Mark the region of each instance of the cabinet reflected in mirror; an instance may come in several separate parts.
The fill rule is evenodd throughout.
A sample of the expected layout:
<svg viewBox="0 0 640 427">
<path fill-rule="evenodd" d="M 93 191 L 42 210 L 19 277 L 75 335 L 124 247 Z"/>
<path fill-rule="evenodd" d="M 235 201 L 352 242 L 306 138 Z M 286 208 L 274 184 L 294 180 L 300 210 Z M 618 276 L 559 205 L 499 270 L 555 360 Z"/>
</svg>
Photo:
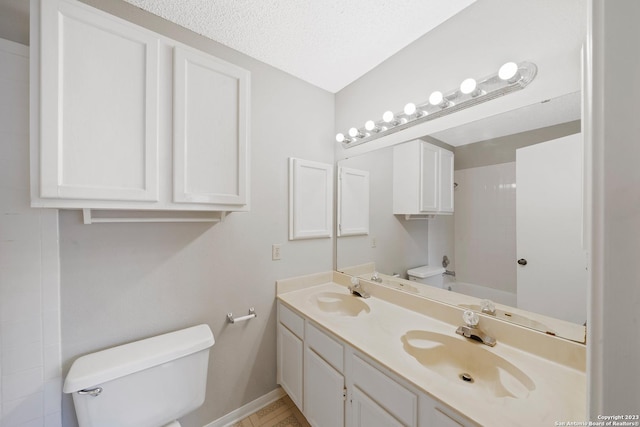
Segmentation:
<svg viewBox="0 0 640 427">
<path fill-rule="evenodd" d="M 494 301 L 496 317 L 580 342 L 585 338 L 587 280 L 583 211 L 583 138 L 580 132 L 580 94 L 576 93 L 442 132 L 394 147 L 381 149 L 340 161 L 337 166 L 368 172 L 370 184 L 369 227 L 368 234 L 339 237 L 337 243 L 337 269 L 369 279 L 375 270 L 384 284 L 480 312 L 482 299 Z M 399 160 L 398 153 L 408 150 L 411 144 L 423 144 L 455 154 L 454 179 L 454 212 L 426 212 L 432 215 L 402 215 L 397 211 L 399 187 L 414 193 L 421 191 L 418 185 L 399 185 L 398 180 L 406 178 L 411 156 Z M 439 268 L 435 286 L 423 283 L 435 280 L 408 275 L 408 271 L 426 265 Z M 443 256 L 448 258 L 447 275 L 442 276 Z"/>
</svg>

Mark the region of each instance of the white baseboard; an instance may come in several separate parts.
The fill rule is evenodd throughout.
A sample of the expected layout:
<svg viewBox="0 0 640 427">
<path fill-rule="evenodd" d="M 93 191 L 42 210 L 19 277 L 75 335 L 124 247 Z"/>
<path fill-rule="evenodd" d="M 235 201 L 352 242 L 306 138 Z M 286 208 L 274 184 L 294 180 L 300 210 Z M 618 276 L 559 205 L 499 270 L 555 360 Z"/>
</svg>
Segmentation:
<svg viewBox="0 0 640 427">
<path fill-rule="evenodd" d="M 245 418 L 265 406 L 279 399 L 286 394 L 282 388 L 278 387 L 278 388 L 256 399 L 212 422 L 202 427 L 226 427 Z"/>
</svg>

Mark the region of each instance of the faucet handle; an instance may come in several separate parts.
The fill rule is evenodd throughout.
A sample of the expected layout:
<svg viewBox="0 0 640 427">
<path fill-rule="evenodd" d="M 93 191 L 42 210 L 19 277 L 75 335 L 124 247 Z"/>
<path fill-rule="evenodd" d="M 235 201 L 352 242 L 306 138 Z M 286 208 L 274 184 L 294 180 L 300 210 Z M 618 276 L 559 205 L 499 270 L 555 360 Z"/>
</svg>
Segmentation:
<svg viewBox="0 0 640 427">
<path fill-rule="evenodd" d="M 488 299 L 485 299 L 481 301 L 481 311 L 484 313 L 488 314 L 495 315 L 496 311 L 496 307 L 492 301 Z"/>
<path fill-rule="evenodd" d="M 350 280 L 351 284 L 354 286 L 358 286 L 359 284 L 359 278 L 355 276 L 352 276 Z"/>
<path fill-rule="evenodd" d="M 470 310 L 465 310 L 462 316 L 464 321 L 466 325 L 473 328 L 477 326 L 479 322 L 479 316 L 474 311 Z"/>
</svg>

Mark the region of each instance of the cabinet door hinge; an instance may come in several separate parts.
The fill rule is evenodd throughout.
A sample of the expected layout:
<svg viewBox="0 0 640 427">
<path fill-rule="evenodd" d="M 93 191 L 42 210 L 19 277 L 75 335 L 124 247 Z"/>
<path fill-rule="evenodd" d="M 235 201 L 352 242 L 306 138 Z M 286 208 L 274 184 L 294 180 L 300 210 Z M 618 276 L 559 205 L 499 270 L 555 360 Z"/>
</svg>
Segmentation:
<svg viewBox="0 0 640 427">
<path fill-rule="evenodd" d="M 347 399 L 347 388 L 345 388 L 347 387 L 343 388 L 343 401 L 346 401 Z"/>
</svg>

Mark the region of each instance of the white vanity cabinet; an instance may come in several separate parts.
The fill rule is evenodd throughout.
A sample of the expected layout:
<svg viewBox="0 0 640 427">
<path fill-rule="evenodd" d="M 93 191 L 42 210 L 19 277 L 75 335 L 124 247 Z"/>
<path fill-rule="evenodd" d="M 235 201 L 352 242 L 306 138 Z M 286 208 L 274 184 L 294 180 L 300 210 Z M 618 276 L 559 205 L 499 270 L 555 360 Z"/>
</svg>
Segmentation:
<svg viewBox="0 0 640 427">
<path fill-rule="evenodd" d="M 365 355 L 322 330 L 313 322 L 297 313 L 278 301 L 277 381 L 288 394 L 313 427 L 432 427 L 475 426 L 454 411 L 436 401 Z"/>
<path fill-rule="evenodd" d="M 453 179 L 454 167 L 454 154 L 450 151 L 421 140 L 416 140 L 393 147 L 393 213 L 405 215 L 450 214 L 454 212 L 454 199 L 453 195 L 454 185 Z"/>
<path fill-rule="evenodd" d="M 420 413 L 418 427 L 478 427 L 478 424 L 474 423 L 450 408 L 436 401 L 436 400 L 425 394 L 421 394 L 419 398 L 419 415 Z"/>
<path fill-rule="evenodd" d="M 358 427 L 384 427 L 401 426 L 416 427 L 418 412 L 418 395 L 406 388 L 356 353 L 352 353 L 350 357 L 351 361 L 350 390 L 351 414 L 351 426 Z"/>
<path fill-rule="evenodd" d="M 31 157 L 32 207 L 150 210 L 197 210 L 220 211 L 248 210 L 247 174 L 249 75 L 247 71 L 75 0 L 31 0 Z"/>
<path fill-rule="evenodd" d="M 345 382 L 343 374 L 344 350 L 343 345 L 324 333 L 310 322 L 306 322 L 304 350 L 304 374 L 303 378 L 304 388 L 304 409 L 303 413 L 311 425 L 319 427 L 324 426 L 343 426 L 345 422 L 345 405 L 346 395 Z"/>
<path fill-rule="evenodd" d="M 277 347 L 277 381 L 287 393 L 297 407 L 303 412 L 303 364 L 304 352 L 303 348 L 304 330 L 304 319 L 282 304 L 278 304 Z"/>
</svg>

